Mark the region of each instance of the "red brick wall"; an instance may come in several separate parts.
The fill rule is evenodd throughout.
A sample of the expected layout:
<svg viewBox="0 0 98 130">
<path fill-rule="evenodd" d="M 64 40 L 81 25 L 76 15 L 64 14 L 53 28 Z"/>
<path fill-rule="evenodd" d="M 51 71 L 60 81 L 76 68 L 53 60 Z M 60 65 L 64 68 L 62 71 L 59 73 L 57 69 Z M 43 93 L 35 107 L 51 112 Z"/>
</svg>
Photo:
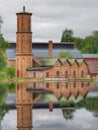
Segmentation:
<svg viewBox="0 0 98 130">
<path fill-rule="evenodd" d="M 43 71 L 35 71 L 37 72 L 33 71 L 35 72 L 31 71 L 32 72 L 28 71 L 27 73 L 29 74 L 29 77 L 33 78 L 33 73 L 36 73 L 36 77 L 38 78 L 42 78 L 40 77 L 45 78 L 46 77 L 47 79 L 46 74 L 47 73 L 48 73 L 50 78 L 65 78 L 65 72 L 68 71 L 68 78 L 74 78 L 75 78 L 75 77 L 73 77 L 73 73 L 75 70 L 76 74 L 76 79 L 77 78 L 83 78 L 83 77 L 81 77 L 81 71 L 85 72 L 84 73 L 84 78 L 85 78 L 88 76 L 88 67 L 86 63 L 85 62 L 84 60 L 80 65 L 75 61 L 71 66 L 67 60 L 66 60 L 64 64 L 60 64 L 62 63 L 58 60 L 54 66 L 53 68 Z M 59 72 L 59 76 L 57 76 L 57 70 Z"/>
</svg>

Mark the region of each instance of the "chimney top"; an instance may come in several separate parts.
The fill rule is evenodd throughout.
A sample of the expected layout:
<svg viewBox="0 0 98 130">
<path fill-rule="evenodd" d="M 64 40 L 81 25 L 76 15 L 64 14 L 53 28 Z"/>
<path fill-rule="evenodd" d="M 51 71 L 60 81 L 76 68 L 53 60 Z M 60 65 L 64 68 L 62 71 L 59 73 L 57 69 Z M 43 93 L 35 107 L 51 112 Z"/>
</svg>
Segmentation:
<svg viewBox="0 0 98 130">
<path fill-rule="evenodd" d="M 23 12 L 25 12 L 25 6 L 23 6 Z"/>
</svg>

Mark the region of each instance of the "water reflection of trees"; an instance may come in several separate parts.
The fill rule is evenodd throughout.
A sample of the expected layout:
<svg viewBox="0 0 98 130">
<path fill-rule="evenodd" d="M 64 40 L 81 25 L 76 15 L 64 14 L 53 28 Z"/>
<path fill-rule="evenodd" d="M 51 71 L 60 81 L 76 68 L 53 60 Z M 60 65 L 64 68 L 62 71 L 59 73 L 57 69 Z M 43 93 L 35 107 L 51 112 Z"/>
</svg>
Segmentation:
<svg viewBox="0 0 98 130">
<path fill-rule="evenodd" d="M 75 118 L 74 117 L 74 113 L 77 109 L 81 109 L 84 108 L 88 111 L 90 111 L 93 115 L 93 116 L 98 118 L 98 97 L 88 97 L 75 103 L 74 104 L 74 109 L 62 109 L 62 111 L 63 115 L 66 120 L 71 119 Z"/>
<path fill-rule="evenodd" d="M 62 109 L 62 112 L 65 119 L 67 120 L 71 119 L 72 120 L 74 116 L 75 109 Z"/>
<path fill-rule="evenodd" d="M 0 130 L 1 130 L 1 122 L 3 119 L 6 113 L 8 113 L 9 109 L 8 106 L 5 105 L 5 104 L 1 104 L 3 105 L 0 105 Z"/>
<path fill-rule="evenodd" d="M 8 92 L 16 90 L 15 89 L 15 85 L 13 84 L 0 84 L 0 130 L 1 130 L 1 122 L 3 119 L 6 113 L 8 113 L 9 109 L 8 106 L 5 105 L 5 100 L 7 96 Z"/>
<path fill-rule="evenodd" d="M 75 104 L 75 108 L 77 109 L 84 108 L 89 111 L 92 112 L 93 116 L 98 117 L 98 97 L 89 97 L 85 99 L 80 101 L 79 102 Z"/>
</svg>

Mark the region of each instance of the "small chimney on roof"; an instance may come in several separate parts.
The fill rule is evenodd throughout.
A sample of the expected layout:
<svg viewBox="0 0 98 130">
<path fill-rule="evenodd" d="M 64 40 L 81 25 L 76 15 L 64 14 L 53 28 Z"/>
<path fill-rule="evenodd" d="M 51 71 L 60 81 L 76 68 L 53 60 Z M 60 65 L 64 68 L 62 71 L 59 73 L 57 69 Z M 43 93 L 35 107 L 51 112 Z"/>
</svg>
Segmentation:
<svg viewBox="0 0 98 130">
<path fill-rule="evenodd" d="M 23 12 L 25 12 L 25 6 L 23 6 Z"/>
<path fill-rule="evenodd" d="M 48 57 L 51 58 L 53 57 L 53 43 L 51 39 L 48 43 Z"/>
</svg>

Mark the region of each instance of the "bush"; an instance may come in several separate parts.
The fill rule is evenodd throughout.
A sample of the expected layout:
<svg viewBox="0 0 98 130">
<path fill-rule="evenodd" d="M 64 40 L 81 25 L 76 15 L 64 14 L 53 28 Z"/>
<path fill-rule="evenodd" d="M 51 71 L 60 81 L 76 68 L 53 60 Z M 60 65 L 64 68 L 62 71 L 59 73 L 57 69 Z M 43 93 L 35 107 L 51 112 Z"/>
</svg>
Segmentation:
<svg viewBox="0 0 98 130">
<path fill-rule="evenodd" d="M 9 79 L 10 77 L 11 79 L 15 77 L 15 67 L 8 67 L 6 72 Z"/>
</svg>

